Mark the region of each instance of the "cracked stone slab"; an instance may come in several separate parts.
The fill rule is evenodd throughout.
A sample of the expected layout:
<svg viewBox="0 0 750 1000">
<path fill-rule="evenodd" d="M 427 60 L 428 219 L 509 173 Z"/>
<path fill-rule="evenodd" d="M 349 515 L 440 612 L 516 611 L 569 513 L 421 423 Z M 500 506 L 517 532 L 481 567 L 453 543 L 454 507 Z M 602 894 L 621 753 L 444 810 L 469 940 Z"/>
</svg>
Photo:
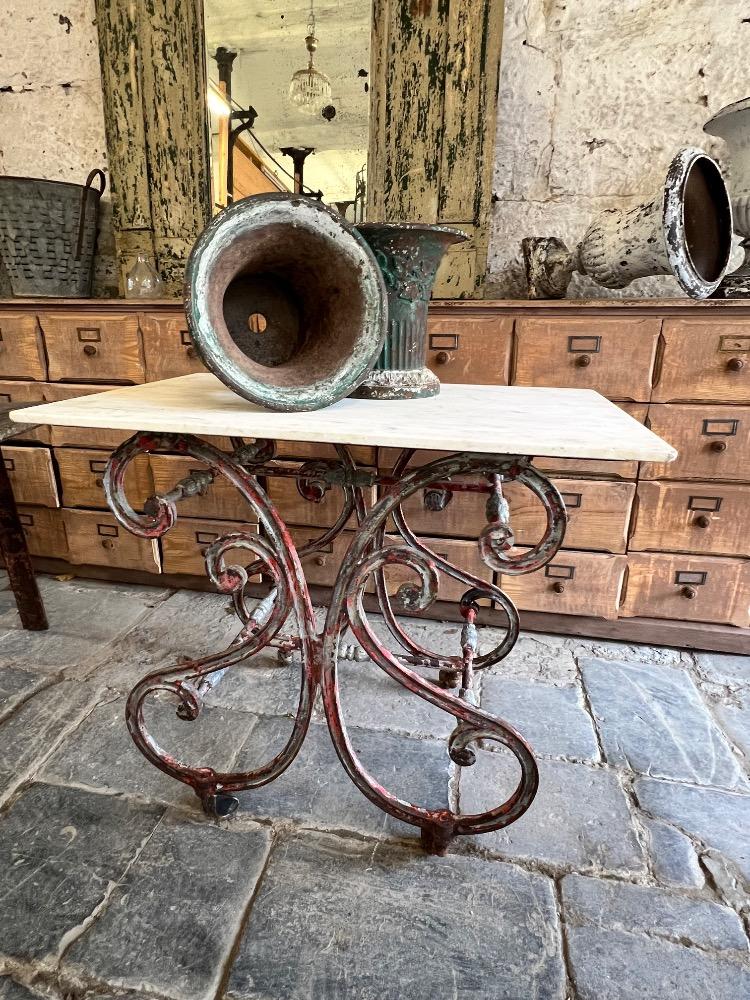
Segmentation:
<svg viewBox="0 0 750 1000">
<path fill-rule="evenodd" d="M 336 754 L 326 724 L 312 723 L 298 756 L 284 774 L 271 784 L 239 794 L 241 811 L 260 818 L 289 818 L 308 826 L 325 829 L 348 830 L 370 835 L 418 836 L 418 829 L 389 816 L 364 797 L 344 770 Z M 353 748 L 367 770 L 392 793 L 414 803 L 433 809 L 448 808 L 449 759 L 445 744 L 386 733 L 348 728 Z M 236 762 L 237 770 L 252 769 L 269 760 L 282 749 L 291 732 L 292 721 L 267 718 L 257 721 Z"/>
<path fill-rule="evenodd" d="M 654 873 L 658 881 L 669 886 L 696 888 L 702 888 L 705 882 L 696 851 L 690 839 L 674 827 L 656 820 L 643 819 L 643 825 L 647 831 L 649 839 L 649 849 Z"/>
<path fill-rule="evenodd" d="M 91 688 L 73 681 L 64 681 L 41 690 L 28 700 L 0 725 L 0 802 L 24 780 L 28 779 L 43 762 L 64 735 L 74 729 L 85 716 L 95 701 L 96 694 Z"/>
<path fill-rule="evenodd" d="M 15 606 L 0 611 L 0 629 L 8 629 L 0 638 L 0 666 L 22 664 L 28 669 L 48 673 L 68 669 L 72 677 L 85 672 L 91 664 L 106 658 L 113 643 L 136 624 L 140 618 L 163 599 L 167 592 L 163 589 L 74 580 L 62 582 L 42 576 L 40 585 L 50 625 L 49 631 L 33 632 L 22 629 Z M 6 595 L 0 591 L 0 609 Z"/>
<path fill-rule="evenodd" d="M 454 855 L 438 858 L 387 845 L 377 846 L 323 834 L 305 833 L 284 842 L 274 850 L 230 974 L 227 995 L 232 1000 L 282 997 L 286 1000 L 377 998 L 383 1000 L 432 1000 L 448 996 L 492 1000 L 522 997 L 564 1000 L 565 990 L 559 931 L 550 879 L 509 865 Z"/>
<path fill-rule="evenodd" d="M 179 1000 L 202 1000 L 216 995 L 226 964 L 265 863 L 270 847 L 270 831 L 254 824 L 238 829 L 221 827 L 206 821 L 195 823 L 167 814 L 115 889 L 105 910 L 73 945 L 63 961 L 66 972 L 74 976 L 86 976 L 113 987 L 156 993 Z M 284 935 L 284 920 L 278 930 Z"/>
<path fill-rule="evenodd" d="M 156 606 L 112 649 L 107 657 L 101 657 L 95 670 L 87 672 L 87 680 L 123 691 L 129 691 L 146 674 L 175 664 L 181 656 L 192 658 L 225 650 L 240 631 L 241 625 L 226 595 L 185 591 L 178 591 Z"/>
<path fill-rule="evenodd" d="M 16 982 L 7 976 L 0 976 L 0 1000 L 39 1000 L 39 995 L 32 992 L 24 986 Z"/>
<path fill-rule="evenodd" d="M 728 737 L 741 751 L 744 756 L 746 767 L 750 766 L 750 696 L 740 705 L 721 705 L 716 708 L 716 714 Z"/>
<path fill-rule="evenodd" d="M 579 687 L 563 687 L 511 679 L 495 674 L 484 677 L 482 684 L 482 708 L 507 721 L 528 741 L 535 753 L 547 756 L 594 761 L 599 760 L 599 750 L 591 718 L 585 709 Z M 492 744 L 487 742 L 487 748 L 492 749 Z"/>
<path fill-rule="evenodd" d="M 748 941 L 738 915 L 731 909 L 713 902 L 688 898 L 663 889 L 570 874 L 561 880 L 563 910 L 567 926 L 591 926 L 600 930 L 609 928 L 654 939 L 667 940 L 690 947 L 748 954 Z"/>
<path fill-rule="evenodd" d="M 643 774 L 729 788 L 747 785 L 729 745 L 711 717 L 690 677 L 684 670 L 666 667 L 586 660 L 581 663 L 583 681 L 591 702 L 607 761 Z"/>
<path fill-rule="evenodd" d="M 13 914 L 13 920 L 3 920 L 3 932 L 0 938 L 0 953 L 6 957 L 29 961 L 55 958 L 91 915 L 106 899 L 112 884 L 117 882 L 156 826 L 163 810 L 152 807 L 135 807 L 125 800 L 88 793 L 75 789 L 37 784 L 24 791 L 0 820 L 0 893 L 5 911 Z"/>
<path fill-rule="evenodd" d="M 49 682 L 46 678 L 28 671 L 10 666 L 0 667 L 0 717 L 4 717 L 10 714 L 18 704 Z"/>
<path fill-rule="evenodd" d="M 625 795 L 615 774 L 609 770 L 575 763 L 538 760 L 540 780 L 537 796 L 525 814 L 509 827 L 470 838 L 477 846 L 509 857 L 542 862 L 553 866 L 630 874 L 644 872 L 646 867 L 642 848 L 637 838 Z M 514 791 L 520 772 L 514 758 L 508 753 L 478 751 L 475 765 L 460 770 L 459 787 L 460 809 L 462 813 L 475 813 L 499 806 Z"/>
<path fill-rule="evenodd" d="M 750 657 L 738 654 L 710 653 L 699 653 L 695 654 L 696 664 L 699 672 L 709 680 L 717 684 L 735 686 L 750 686 Z"/>
<path fill-rule="evenodd" d="M 634 789 L 639 806 L 646 812 L 671 824 L 723 855 L 735 865 L 746 881 L 750 883 L 750 795 L 694 787 L 640 777 L 635 783 Z"/>
<path fill-rule="evenodd" d="M 275 649 L 266 649 L 249 659 L 229 668 L 219 683 L 204 699 L 206 705 L 226 709 L 249 712 L 262 715 L 296 715 L 301 685 L 301 662 L 296 658 L 289 664 L 283 664 L 278 660 Z"/>
<path fill-rule="evenodd" d="M 200 808 L 199 800 L 190 787 L 157 769 L 143 756 L 134 743 L 126 726 L 124 697 L 99 705 L 48 761 L 42 776 L 43 780 L 81 785 L 107 792 L 123 792 L 158 801 Z M 146 703 L 144 714 L 149 730 L 162 748 L 190 766 L 210 766 L 218 770 L 228 769 L 256 721 L 252 715 L 205 707 L 196 721 L 185 721 L 176 716 L 176 700 L 165 697 L 158 701 L 151 699 Z"/>
<path fill-rule="evenodd" d="M 490 676 L 497 675 L 509 679 L 529 680 L 562 686 L 569 686 L 577 683 L 578 677 L 576 663 L 564 637 L 537 633 L 521 633 L 515 646 L 505 658 L 481 674 L 484 684 Z M 495 644 L 502 639 L 503 634 L 500 630 L 486 629 L 490 633 L 494 632 Z"/>
</svg>

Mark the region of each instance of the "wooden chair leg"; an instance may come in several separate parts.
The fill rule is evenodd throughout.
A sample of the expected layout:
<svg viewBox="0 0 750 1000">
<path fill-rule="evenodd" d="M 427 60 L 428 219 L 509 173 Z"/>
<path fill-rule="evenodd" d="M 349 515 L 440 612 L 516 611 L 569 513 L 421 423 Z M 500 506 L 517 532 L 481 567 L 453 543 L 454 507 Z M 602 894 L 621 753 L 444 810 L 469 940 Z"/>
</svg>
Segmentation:
<svg viewBox="0 0 750 1000">
<path fill-rule="evenodd" d="M 0 551 L 3 556 L 23 627 L 30 630 L 44 630 L 48 628 L 48 621 L 35 576 L 24 533 L 7 471 L 0 455 Z"/>
</svg>

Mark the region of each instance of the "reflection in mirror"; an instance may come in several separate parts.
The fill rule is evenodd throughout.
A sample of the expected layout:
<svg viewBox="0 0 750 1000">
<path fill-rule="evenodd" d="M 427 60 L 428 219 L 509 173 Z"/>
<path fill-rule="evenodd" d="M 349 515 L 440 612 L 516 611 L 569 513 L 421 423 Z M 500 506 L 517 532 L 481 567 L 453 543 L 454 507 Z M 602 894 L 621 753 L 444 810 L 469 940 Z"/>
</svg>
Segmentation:
<svg viewBox="0 0 750 1000">
<path fill-rule="evenodd" d="M 295 191 L 317 196 L 353 222 L 363 221 L 366 197 L 365 181 L 368 140 L 371 0 L 204 0 L 209 118 L 211 132 L 212 200 L 215 212 L 235 200 L 263 192 Z"/>
</svg>

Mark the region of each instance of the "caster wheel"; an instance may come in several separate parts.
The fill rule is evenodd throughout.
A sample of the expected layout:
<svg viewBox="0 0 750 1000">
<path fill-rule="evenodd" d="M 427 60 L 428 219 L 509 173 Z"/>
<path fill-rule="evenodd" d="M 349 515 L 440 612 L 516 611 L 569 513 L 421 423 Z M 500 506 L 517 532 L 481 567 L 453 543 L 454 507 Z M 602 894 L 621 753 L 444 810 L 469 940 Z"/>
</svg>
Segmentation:
<svg viewBox="0 0 750 1000">
<path fill-rule="evenodd" d="M 236 796 L 224 793 L 219 793 L 215 795 L 207 796 L 203 803 L 205 812 L 218 818 L 226 818 L 232 815 L 237 809 L 239 805 L 239 801 Z"/>
</svg>

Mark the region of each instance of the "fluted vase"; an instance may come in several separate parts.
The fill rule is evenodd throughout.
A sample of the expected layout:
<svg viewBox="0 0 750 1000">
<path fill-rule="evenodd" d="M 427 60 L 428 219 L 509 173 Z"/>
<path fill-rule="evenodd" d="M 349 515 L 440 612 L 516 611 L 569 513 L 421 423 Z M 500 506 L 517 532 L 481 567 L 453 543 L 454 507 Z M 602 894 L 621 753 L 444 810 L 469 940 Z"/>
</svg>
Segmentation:
<svg viewBox="0 0 750 1000">
<path fill-rule="evenodd" d="M 382 351 L 372 371 L 353 395 L 363 398 L 380 399 L 396 399 L 417 398 L 438 395 L 441 383 L 436 375 L 426 367 L 426 346 L 428 306 L 438 268 L 448 248 L 467 239 L 466 234 L 456 229 L 433 225 L 414 223 L 389 224 L 367 223 L 356 227 L 372 250 L 382 272 L 386 286 L 388 307 L 388 330 Z"/>
</svg>

